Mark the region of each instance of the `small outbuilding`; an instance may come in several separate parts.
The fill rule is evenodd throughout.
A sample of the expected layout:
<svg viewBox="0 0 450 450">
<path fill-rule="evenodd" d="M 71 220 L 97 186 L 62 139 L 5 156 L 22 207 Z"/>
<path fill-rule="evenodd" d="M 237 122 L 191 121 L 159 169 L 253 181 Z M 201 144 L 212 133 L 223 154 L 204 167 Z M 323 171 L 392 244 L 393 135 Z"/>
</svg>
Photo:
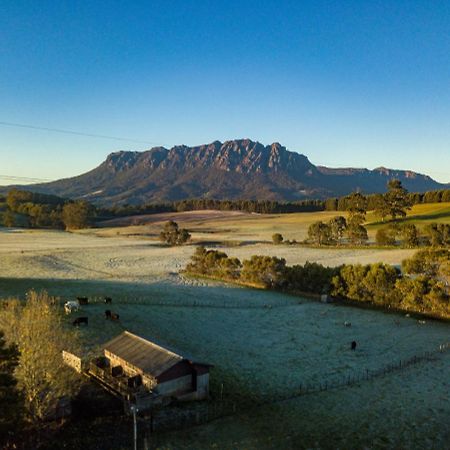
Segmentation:
<svg viewBox="0 0 450 450">
<path fill-rule="evenodd" d="M 91 362 L 89 370 L 90 375 L 99 380 L 107 389 L 119 394 L 125 399 L 134 404 L 141 403 L 141 408 L 145 408 L 155 404 L 174 399 L 180 400 L 201 400 L 209 397 L 209 371 L 212 366 L 208 364 L 197 362 L 127 331 L 125 331 L 116 337 L 103 345 L 103 356 L 97 358 Z"/>
</svg>

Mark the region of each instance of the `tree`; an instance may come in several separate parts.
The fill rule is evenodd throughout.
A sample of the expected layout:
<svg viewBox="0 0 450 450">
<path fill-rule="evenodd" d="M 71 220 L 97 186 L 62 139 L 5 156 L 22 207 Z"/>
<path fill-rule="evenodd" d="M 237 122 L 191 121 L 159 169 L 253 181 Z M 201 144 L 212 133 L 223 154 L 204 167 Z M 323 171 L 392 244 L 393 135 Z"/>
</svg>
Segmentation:
<svg viewBox="0 0 450 450">
<path fill-rule="evenodd" d="M 368 240 L 368 236 L 366 228 L 362 225 L 365 221 L 367 206 L 367 199 L 360 192 L 355 192 L 348 197 L 347 208 L 349 214 L 347 222 L 347 234 L 350 241 L 357 244 L 362 244 Z"/>
<path fill-rule="evenodd" d="M 34 291 L 29 291 L 25 302 L 10 300 L 0 316 L 0 325 L 4 330 L 9 341 L 16 342 L 20 354 L 19 363 L 15 371 L 19 387 L 23 393 L 25 409 L 28 419 L 32 422 L 39 422 L 52 415 L 60 400 L 65 397 L 74 395 L 79 386 L 79 379 L 74 371 L 65 365 L 62 358 L 62 350 L 80 352 L 78 332 L 67 328 L 63 321 L 57 299 L 51 297 L 45 292 L 38 293 Z"/>
<path fill-rule="evenodd" d="M 274 289 L 284 286 L 286 279 L 286 259 L 274 257 L 253 255 L 250 260 L 244 260 L 241 274 L 241 278 L 245 281 L 253 282 L 258 284 L 262 283 L 267 288 L 274 288 Z"/>
<path fill-rule="evenodd" d="M 22 397 L 17 387 L 17 381 L 14 375 L 14 372 L 19 362 L 19 352 L 15 343 L 7 346 L 3 331 L 0 331 L 0 445 L 7 443 L 2 439 L 7 433 L 16 430 L 20 425 L 23 412 Z"/>
<path fill-rule="evenodd" d="M 191 237 L 191 236 L 186 229 L 179 229 L 178 224 L 173 221 L 168 221 L 164 226 L 163 230 L 160 234 L 160 239 L 170 245 L 181 245 L 188 241 Z"/>
<path fill-rule="evenodd" d="M 319 245 L 329 245 L 332 241 L 331 235 L 332 237 L 331 227 L 327 224 L 321 221 L 319 221 L 310 225 L 308 229 L 308 238 L 313 242 Z"/>
<path fill-rule="evenodd" d="M 392 220 L 394 220 L 398 217 L 406 217 L 406 210 L 411 209 L 411 201 L 408 195 L 408 191 L 403 187 L 401 181 L 396 179 L 392 179 L 387 184 L 388 192 L 383 196 L 383 200 L 378 207 L 376 211 L 383 219 L 387 216 L 391 216 Z"/>
<path fill-rule="evenodd" d="M 444 224 L 432 223 L 427 225 L 424 229 L 426 235 L 430 240 L 430 242 L 433 247 L 437 247 L 442 246 L 448 243 L 450 236 L 450 224 Z"/>
<path fill-rule="evenodd" d="M 6 227 L 12 227 L 16 226 L 16 222 L 15 215 L 10 209 L 7 209 L 3 216 L 3 225 Z"/>
<path fill-rule="evenodd" d="M 94 212 L 92 206 L 88 203 L 84 201 L 78 201 L 76 202 L 68 203 L 63 207 L 62 214 L 62 220 L 67 230 L 78 229 L 88 228 L 91 224 Z"/>
<path fill-rule="evenodd" d="M 276 233 L 272 235 L 272 238 L 273 244 L 278 245 L 280 245 L 283 241 L 283 237 L 280 233 Z"/>
<path fill-rule="evenodd" d="M 350 223 L 349 227 L 347 229 L 347 234 L 348 238 L 352 243 L 356 244 L 361 245 L 368 241 L 368 234 L 366 228 L 362 225 Z"/>
<path fill-rule="evenodd" d="M 342 239 L 345 231 L 347 227 L 347 222 L 344 216 L 336 216 L 329 221 L 329 224 L 331 232 L 331 239 L 339 243 Z"/>
<path fill-rule="evenodd" d="M 414 224 L 404 224 L 404 225 L 400 227 L 400 231 L 403 241 L 403 245 L 410 248 L 417 247 L 419 244 L 419 236 L 417 228 Z"/>
<path fill-rule="evenodd" d="M 348 225 L 351 226 L 361 225 L 365 222 L 365 218 L 367 210 L 367 198 L 358 192 L 354 192 L 348 197 L 347 204 L 347 210 L 349 214 L 348 219 Z"/>
<path fill-rule="evenodd" d="M 395 235 L 390 228 L 381 228 L 377 230 L 375 239 L 377 244 L 379 245 L 386 246 L 391 246 L 395 245 L 396 242 Z"/>
</svg>

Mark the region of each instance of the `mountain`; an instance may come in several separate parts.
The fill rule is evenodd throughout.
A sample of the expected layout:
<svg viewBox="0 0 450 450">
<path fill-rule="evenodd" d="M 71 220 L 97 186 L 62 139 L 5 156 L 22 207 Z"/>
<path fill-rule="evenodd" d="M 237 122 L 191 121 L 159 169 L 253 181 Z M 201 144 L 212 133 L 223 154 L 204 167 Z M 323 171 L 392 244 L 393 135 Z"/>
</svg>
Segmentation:
<svg viewBox="0 0 450 450">
<path fill-rule="evenodd" d="M 181 145 L 172 148 L 156 147 L 144 152 L 121 151 L 110 154 L 100 166 L 79 176 L 43 184 L 29 185 L 25 189 L 72 198 L 83 198 L 97 204 L 111 205 L 128 203 L 133 204 L 179 200 L 190 198 L 239 199 L 297 200 L 345 195 L 357 189 L 365 193 L 384 192 L 389 179 L 398 178 L 409 191 L 418 192 L 447 188 L 428 176 L 409 171 L 394 170 L 381 167 L 373 170 L 348 168 L 336 169 L 313 165 L 305 155 L 289 151 L 277 142 L 267 146 L 247 139 L 227 141 L 223 143 L 216 141 L 209 144 L 193 147 Z"/>
</svg>

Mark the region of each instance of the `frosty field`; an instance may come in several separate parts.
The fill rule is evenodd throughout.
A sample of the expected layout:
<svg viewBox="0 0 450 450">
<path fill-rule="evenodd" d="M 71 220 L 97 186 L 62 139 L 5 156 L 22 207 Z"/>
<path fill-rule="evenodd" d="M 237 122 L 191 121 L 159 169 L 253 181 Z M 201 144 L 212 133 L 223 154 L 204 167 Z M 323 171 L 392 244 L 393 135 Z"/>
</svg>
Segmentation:
<svg viewBox="0 0 450 450">
<path fill-rule="evenodd" d="M 432 321 L 421 324 L 415 319 L 401 315 L 320 303 L 305 299 L 271 292 L 233 287 L 214 282 L 184 278 L 178 274 L 196 248 L 191 245 L 170 249 L 141 235 L 108 229 L 102 238 L 97 230 L 75 234 L 43 231 L 0 231 L 0 297 L 23 296 L 28 289 L 45 289 L 62 299 L 69 299 L 79 295 L 89 296 L 94 303 L 83 308 L 83 315 L 89 316 L 89 326 L 80 330 L 87 348 L 92 348 L 126 329 L 214 365 L 214 386 L 224 383 L 224 395 L 238 388 L 240 395 L 263 400 L 270 400 L 295 394 L 301 384 L 330 383 L 366 370 L 375 370 L 426 351 L 434 351 L 440 344 L 450 341 L 450 329 L 447 323 Z M 250 412 L 226 418 L 183 432 L 159 435 L 154 441 L 162 448 L 327 448 L 327 443 L 342 448 L 444 448 L 450 437 L 450 354 L 444 353 L 397 373 L 396 372 L 343 389 L 332 390 L 267 405 Z M 256 254 L 269 254 L 286 257 L 288 264 L 316 261 L 326 265 L 381 261 L 398 264 L 413 252 L 409 250 L 389 250 L 317 249 L 256 243 L 224 248 L 227 253 L 243 258 Z M 120 323 L 104 321 L 101 298 L 106 295 L 113 297 L 111 309 L 120 314 Z M 356 352 L 349 350 L 352 339 L 359 343 Z M 345 327 L 343 322 L 351 322 L 351 327 Z"/>
</svg>

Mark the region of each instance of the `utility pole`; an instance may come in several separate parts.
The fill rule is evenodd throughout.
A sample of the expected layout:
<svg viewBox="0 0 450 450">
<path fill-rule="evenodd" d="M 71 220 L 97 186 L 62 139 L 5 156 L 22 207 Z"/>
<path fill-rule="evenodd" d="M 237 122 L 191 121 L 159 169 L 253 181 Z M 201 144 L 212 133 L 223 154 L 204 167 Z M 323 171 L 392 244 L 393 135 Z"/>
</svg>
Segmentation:
<svg viewBox="0 0 450 450">
<path fill-rule="evenodd" d="M 137 420 L 136 415 L 138 411 L 137 407 L 135 405 L 131 405 L 130 408 L 133 414 L 133 422 L 134 440 L 134 450 L 137 450 Z"/>
</svg>

